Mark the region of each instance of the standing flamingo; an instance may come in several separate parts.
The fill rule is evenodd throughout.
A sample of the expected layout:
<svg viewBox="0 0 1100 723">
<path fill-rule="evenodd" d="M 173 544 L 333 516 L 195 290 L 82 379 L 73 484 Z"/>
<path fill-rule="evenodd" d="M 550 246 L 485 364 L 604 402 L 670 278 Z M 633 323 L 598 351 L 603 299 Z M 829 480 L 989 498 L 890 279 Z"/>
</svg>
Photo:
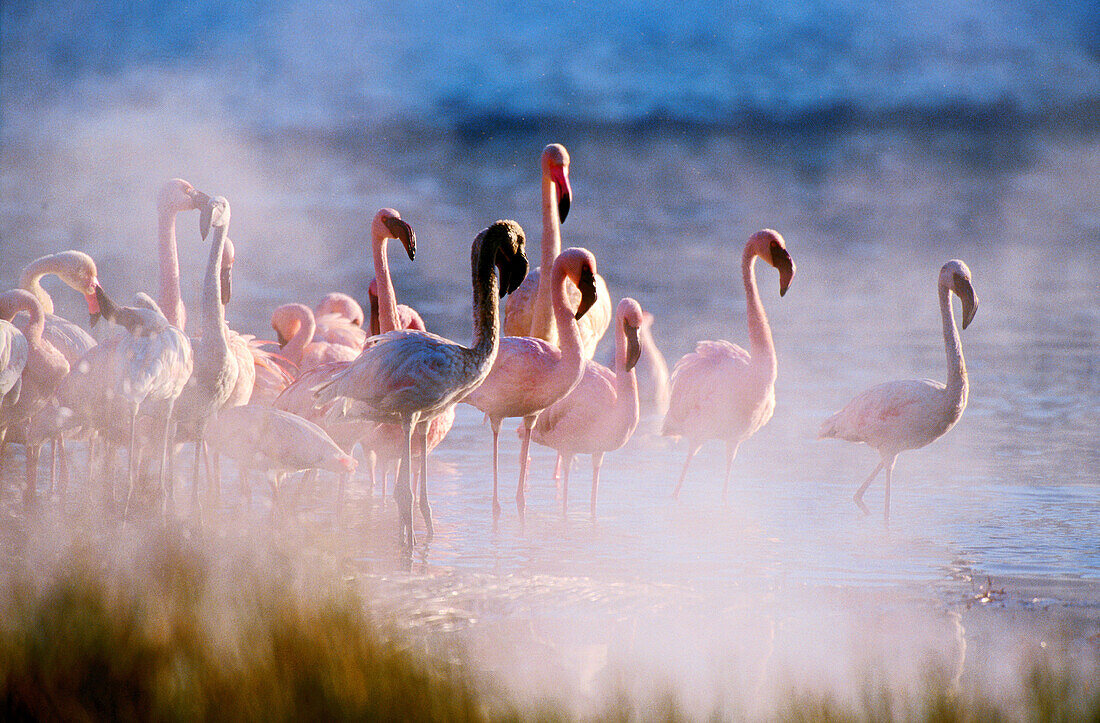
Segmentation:
<svg viewBox="0 0 1100 723">
<path fill-rule="evenodd" d="M 368 333 L 363 327 L 365 316 L 361 305 L 352 297 L 341 292 L 330 292 L 323 297 L 314 309 L 314 315 L 316 326 L 314 340 L 342 344 L 361 350 Z"/>
<path fill-rule="evenodd" d="M 586 249 L 570 248 L 559 255 L 553 264 L 553 304 L 561 342 L 560 348 L 544 340 L 526 336 L 505 336 L 500 342 L 500 348 L 491 370 L 481 385 L 463 400 L 484 412 L 490 421 L 493 437 L 493 517 L 498 518 L 501 510 L 498 498 L 498 441 L 502 419 L 509 417 L 522 417 L 524 422 L 516 497 L 517 508 L 521 518 L 524 514 L 527 462 L 531 433 L 540 412 L 567 395 L 579 381 L 584 366 L 577 321 L 591 308 L 598 298 L 595 281 L 596 265 L 594 257 Z M 582 299 L 575 315 L 570 311 L 565 299 L 567 279 L 579 287 Z"/>
<path fill-rule="evenodd" d="M 303 304 L 297 303 L 289 303 L 276 308 L 272 314 L 271 324 L 276 333 L 281 348 L 279 354 L 298 367 L 299 374 L 319 365 L 337 361 L 350 361 L 355 359 L 360 351 L 348 345 L 318 340 L 314 340 L 316 328 L 315 318 L 311 309 Z"/>
<path fill-rule="evenodd" d="M 27 505 L 35 504 L 37 469 L 41 440 L 31 435 L 30 422 L 54 394 L 63 378 L 69 371 L 68 360 L 43 336 L 45 325 L 45 314 L 41 304 L 31 293 L 22 288 L 0 294 L 0 319 L 11 321 L 19 311 L 25 312 L 14 326 L 21 332 L 26 344 L 26 360 L 20 376 L 18 398 L 9 406 L 0 406 L 0 426 L 7 438 L 24 443 L 26 458 L 26 474 L 27 484 L 23 494 Z"/>
<path fill-rule="evenodd" d="M 224 406 L 232 394 L 239 374 L 239 365 L 228 342 L 223 303 L 221 266 L 231 213 L 230 205 L 223 196 L 212 198 L 201 211 L 200 220 L 201 234 L 204 240 L 213 228 L 213 236 L 204 277 L 200 317 L 201 336 L 192 342 L 194 353 L 194 370 L 177 403 L 179 420 L 189 432 L 193 432 L 196 446 L 192 490 L 192 508 L 199 514 L 198 484 L 199 464 L 205 445 L 206 426 L 215 413 Z M 213 477 L 208 471 L 208 479 Z"/>
<path fill-rule="evenodd" d="M 638 335 L 640 351 L 639 364 L 645 371 L 639 380 L 639 398 L 642 409 L 659 417 L 663 417 L 668 409 L 670 392 L 668 367 L 665 358 L 656 344 L 652 332 L 654 317 L 650 312 L 643 312 L 643 318 Z"/>
<path fill-rule="evenodd" d="M 426 325 L 419 313 L 410 306 L 403 304 L 396 304 L 397 318 L 397 329 L 406 329 L 426 331 Z M 380 313 L 377 288 L 377 280 L 373 279 L 368 286 L 368 293 L 370 304 L 370 321 L 369 328 L 372 335 L 386 332 L 382 328 L 380 320 Z"/>
<path fill-rule="evenodd" d="M 32 293 L 40 303 L 45 315 L 44 337 L 65 356 L 71 366 L 97 342 L 85 330 L 68 320 L 54 315 L 54 305 L 51 297 L 42 287 L 40 281 L 44 276 L 55 275 L 67 285 L 85 296 L 90 314 L 95 315 L 98 311 L 95 289 L 98 284 L 96 264 L 90 256 L 80 251 L 70 250 L 38 258 L 27 265 L 21 272 L 20 287 Z"/>
<path fill-rule="evenodd" d="M 472 245 L 472 276 L 475 337 L 473 347 L 466 347 L 431 333 L 409 330 L 395 331 L 371 338 L 363 352 L 343 373 L 313 390 L 320 405 L 342 398 L 333 411 L 402 424 L 404 435 L 403 463 L 394 491 L 400 518 L 401 542 L 411 548 L 414 543 L 410 478 L 413 430 L 420 422 L 432 419 L 463 398 L 484 381 L 496 357 L 499 343 L 498 293 L 502 296 L 514 291 L 527 272 L 527 260 L 523 253 L 524 235 L 521 227 L 513 221 L 497 221 L 479 234 Z M 433 531 L 427 494 L 426 461 L 422 455 L 419 501 L 429 539 Z"/>
<path fill-rule="evenodd" d="M 104 318 L 125 328 L 126 332 L 113 340 L 92 350 L 82 364 L 95 369 L 95 359 L 102 359 L 106 377 L 83 380 L 101 386 L 93 404 L 107 408 L 118 403 L 123 404 L 129 423 L 129 484 L 124 515 L 128 515 L 136 480 L 138 452 L 137 417 L 146 402 L 162 402 L 164 418 L 161 455 L 160 486 L 163 508 L 166 514 L 171 502 L 168 475 L 168 457 L 170 446 L 170 430 L 176 403 L 192 375 L 194 365 L 191 344 L 183 332 L 171 325 L 152 299 L 143 294 L 138 294 L 138 304 L 133 307 L 118 307 L 101 288 L 97 288 L 98 301 Z"/>
<path fill-rule="evenodd" d="M 726 502 L 732 464 L 739 446 L 771 419 L 775 404 L 774 385 L 777 374 L 777 363 L 771 331 L 758 293 L 754 268 L 756 259 L 760 258 L 780 272 L 780 296 L 785 294 L 795 273 L 795 266 L 779 233 L 768 228 L 752 234 L 744 247 L 741 266 L 746 296 L 748 329 L 750 341 L 749 351 L 724 340 L 698 342 L 695 352 L 683 356 L 673 368 L 669 406 L 662 429 L 662 435 L 687 437 L 688 455 L 673 495 L 678 497 L 692 459 L 706 439 L 719 439 L 726 441 L 726 469 L 722 500 Z"/>
<path fill-rule="evenodd" d="M 616 309 L 616 347 L 614 371 L 588 359 L 580 380 L 570 393 L 540 414 L 533 432 L 534 441 L 558 451 L 563 458 L 562 513 L 566 515 L 569 474 L 575 454 L 591 454 L 593 471 L 590 506 L 591 518 L 596 517 L 596 502 L 600 470 L 604 454 L 621 448 L 632 436 L 639 419 L 638 387 L 634 369 L 641 353 L 638 334 L 643 322 L 642 308 L 633 298 L 623 298 Z"/>
<path fill-rule="evenodd" d="M 561 251 L 561 224 L 567 216 L 571 202 L 571 190 L 568 179 L 569 155 L 564 146 L 554 143 L 545 147 L 541 156 L 541 205 L 542 227 L 540 268 L 532 271 L 518 290 L 507 300 L 505 308 L 504 335 L 509 336 L 530 336 L 558 344 L 558 334 L 552 302 L 554 284 L 551 278 L 553 264 Z M 610 295 L 602 276 L 595 276 L 597 303 L 577 322 L 584 358 L 592 358 L 597 344 L 609 325 L 611 317 Z M 567 304 L 571 310 L 576 311 L 582 297 L 575 287 L 569 286 L 566 291 Z"/>
<path fill-rule="evenodd" d="M 6 319 L 0 319 L 0 410 L 14 405 L 19 399 L 21 388 L 21 376 L 27 362 L 28 352 L 27 342 L 21 331 Z M 6 430 L 5 425 L 0 425 L 0 448 L 3 447 Z"/>
<path fill-rule="evenodd" d="M 868 510 L 862 499 L 867 488 L 881 470 L 886 470 L 884 517 L 889 520 L 891 479 L 897 456 L 902 451 L 924 447 L 943 435 L 955 425 L 966 407 L 968 396 L 968 377 L 950 297 L 952 291 L 960 298 L 962 306 L 962 328 L 966 329 L 976 313 L 978 301 L 971 283 L 971 272 L 962 260 L 950 260 L 942 267 L 938 279 L 938 293 L 948 370 L 947 385 L 931 380 L 902 380 L 883 383 L 861 392 L 842 409 L 824 421 L 819 432 L 819 438 L 833 438 L 865 443 L 879 453 L 880 461 L 852 498 L 866 515 Z"/>
</svg>

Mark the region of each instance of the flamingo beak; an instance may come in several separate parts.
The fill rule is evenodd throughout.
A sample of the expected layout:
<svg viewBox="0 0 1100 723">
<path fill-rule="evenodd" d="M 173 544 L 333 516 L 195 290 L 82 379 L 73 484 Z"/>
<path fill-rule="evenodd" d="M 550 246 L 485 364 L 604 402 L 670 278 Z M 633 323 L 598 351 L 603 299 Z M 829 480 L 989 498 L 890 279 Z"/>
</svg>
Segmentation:
<svg viewBox="0 0 1100 723">
<path fill-rule="evenodd" d="M 400 241 L 404 247 L 408 255 L 410 260 L 414 260 L 416 251 L 416 239 L 415 234 L 409 225 L 403 219 L 388 217 L 382 220 L 394 238 Z"/>
<path fill-rule="evenodd" d="M 192 188 L 188 195 L 192 198 L 193 208 L 198 209 L 204 208 L 209 204 L 210 198 L 208 195 L 196 189 Z"/>
<path fill-rule="evenodd" d="M 88 312 L 90 316 L 90 326 L 94 327 L 98 322 L 101 316 L 100 307 L 96 292 L 99 290 L 99 284 L 97 279 L 92 279 L 92 291 L 84 295 L 88 306 Z"/>
<path fill-rule="evenodd" d="M 594 274 L 590 266 L 585 265 L 581 272 L 577 285 L 581 292 L 581 300 L 579 304 L 574 318 L 578 320 L 593 306 L 597 299 L 597 294 Z"/>
<path fill-rule="evenodd" d="M 89 310 L 92 317 L 91 323 L 93 327 L 101 317 L 110 321 L 114 320 L 118 312 L 118 307 L 106 294 L 102 287 L 97 285 L 94 293 L 95 303 L 95 312 L 92 311 L 92 304 L 89 300 Z"/>
<path fill-rule="evenodd" d="M 557 198 L 557 209 L 560 223 L 565 221 L 571 205 L 571 189 L 568 178 L 568 171 L 566 167 L 562 166 L 551 170 L 551 178 L 555 186 Z"/>
<path fill-rule="evenodd" d="M 773 266 L 779 271 L 780 277 L 780 293 L 781 297 L 785 295 L 795 274 L 795 265 L 791 257 L 785 248 L 773 241 L 771 247 L 771 261 Z"/>
<path fill-rule="evenodd" d="M 962 328 L 966 329 L 973 319 L 976 313 L 978 305 L 978 299 L 974 291 L 971 283 L 969 279 L 956 273 L 954 280 L 953 289 L 960 299 L 962 303 L 962 310 L 963 314 L 962 323 Z"/>
<path fill-rule="evenodd" d="M 201 238 L 205 241 L 209 233 L 212 220 L 212 205 L 208 203 L 203 205 L 200 211 L 199 227 Z"/>
<path fill-rule="evenodd" d="M 625 369 L 629 371 L 633 369 L 639 360 L 641 352 L 638 333 L 639 329 L 624 320 L 624 331 L 627 344 Z"/>
</svg>

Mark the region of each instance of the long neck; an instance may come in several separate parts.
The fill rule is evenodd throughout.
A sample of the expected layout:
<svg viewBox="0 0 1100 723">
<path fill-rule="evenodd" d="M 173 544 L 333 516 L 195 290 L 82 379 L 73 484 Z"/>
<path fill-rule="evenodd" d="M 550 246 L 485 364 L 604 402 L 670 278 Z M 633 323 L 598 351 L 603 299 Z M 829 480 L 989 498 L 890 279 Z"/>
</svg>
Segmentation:
<svg viewBox="0 0 1100 723">
<path fill-rule="evenodd" d="M 295 363 L 299 364 L 305 348 L 312 340 L 316 331 L 316 323 L 313 313 L 303 305 L 297 312 L 295 319 L 298 323 L 297 330 L 282 350 L 283 355 Z"/>
<path fill-rule="evenodd" d="M 946 392 L 949 402 L 958 405 L 965 406 L 968 392 L 968 378 L 959 335 L 955 323 L 949 289 L 944 286 L 939 286 L 939 298 L 947 363 L 947 381 Z"/>
<path fill-rule="evenodd" d="M 37 260 L 28 265 L 23 271 L 20 278 L 19 286 L 33 294 L 41 305 L 44 314 L 51 314 L 55 312 L 51 297 L 40 284 L 41 278 L 50 273 L 57 273 L 51 264 L 53 257 L 49 256 Z"/>
<path fill-rule="evenodd" d="M 494 266 L 495 250 L 483 247 L 478 252 L 473 279 L 473 299 L 474 343 L 471 350 L 475 360 L 479 365 L 484 364 L 491 365 L 495 359 L 499 342 L 498 304 L 499 282 Z"/>
<path fill-rule="evenodd" d="M 747 323 L 750 342 L 750 355 L 753 361 L 770 365 L 772 376 L 776 374 L 776 363 L 773 339 L 759 294 L 755 278 L 754 265 L 757 257 L 751 246 L 746 246 L 742 260 L 742 272 L 746 296 L 747 314 Z"/>
<path fill-rule="evenodd" d="M 399 324 L 395 292 L 388 267 L 387 248 L 388 239 L 383 236 L 373 236 L 372 241 L 373 256 L 378 300 L 378 313 L 379 333 L 385 333 L 399 329 Z"/>
<path fill-rule="evenodd" d="M 46 312 L 41 305 L 24 296 L 16 301 L 10 309 L 6 308 L 0 313 L 0 317 L 10 321 L 18 311 L 26 311 L 29 315 L 27 322 L 20 330 L 32 348 L 37 348 L 41 343 L 44 330 Z"/>
<path fill-rule="evenodd" d="M 616 398 L 615 402 L 614 415 L 623 428 L 633 428 L 637 423 L 639 416 L 639 405 L 637 380 L 635 368 L 626 369 L 627 342 L 622 327 L 622 319 L 616 319 L 615 323 L 619 328 L 616 335 L 615 370 Z"/>
<path fill-rule="evenodd" d="M 225 321 L 224 308 L 221 302 L 221 280 L 220 267 L 227 234 L 227 226 L 223 224 L 214 227 L 214 236 L 205 272 L 201 304 L 201 324 L 203 339 L 220 339 L 219 346 L 224 345 L 228 348 L 225 333 Z"/>
<path fill-rule="evenodd" d="M 160 211 L 158 222 L 159 282 L 160 287 L 158 303 L 170 324 L 182 330 L 186 327 L 186 311 L 181 298 L 180 279 L 176 233 L 176 212 L 172 210 Z"/>
<path fill-rule="evenodd" d="M 566 299 L 566 288 L 567 278 L 564 272 L 559 271 L 553 277 L 552 303 L 555 321 L 558 332 L 558 344 L 562 352 L 562 359 L 579 362 L 581 355 L 579 329 L 573 313 L 568 306 Z"/>
<path fill-rule="evenodd" d="M 561 250 L 560 222 L 555 197 L 555 184 L 548 173 L 544 173 L 542 179 L 542 230 L 540 270 L 538 290 L 532 317 L 530 336 L 547 340 L 552 343 L 557 343 L 556 315 L 552 308 L 553 283 L 552 278 L 552 267 Z"/>
</svg>

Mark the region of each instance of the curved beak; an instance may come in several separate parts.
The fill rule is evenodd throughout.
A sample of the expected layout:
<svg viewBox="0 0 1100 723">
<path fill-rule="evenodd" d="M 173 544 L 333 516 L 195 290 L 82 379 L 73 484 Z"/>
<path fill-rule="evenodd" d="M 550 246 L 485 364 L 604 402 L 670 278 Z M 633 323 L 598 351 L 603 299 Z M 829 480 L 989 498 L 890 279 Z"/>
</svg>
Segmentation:
<svg viewBox="0 0 1100 723">
<path fill-rule="evenodd" d="M 281 330 L 278 329 L 273 326 L 273 328 L 276 332 L 277 338 L 278 343 L 280 347 L 285 347 L 289 340 L 285 338 Z"/>
<path fill-rule="evenodd" d="M 565 221 L 569 211 L 571 203 L 571 189 L 568 178 L 568 171 L 565 166 L 552 169 L 550 175 L 555 187 L 557 199 L 557 209 L 560 223 Z"/>
<path fill-rule="evenodd" d="M 640 357 L 641 351 L 639 340 L 639 329 L 624 320 L 624 331 L 627 343 L 626 354 L 626 363 L 625 367 L 627 371 L 633 370 Z"/>
<path fill-rule="evenodd" d="M 780 279 L 780 293 L 781 297 L 785 295 L 795 274 L 795 265 L 788 251 L 777 243 L 773 242 L 771 246 L 772 265 L 779 271 Z"/>
<path fill-rule="evenodd" d="M 232 287 L 232 266 L 222 266 L 220 273 L 220 297 L 222 305 L 228 305 L 231 299 Z"/>
<path fill-rule="evenodd" d="M 94 297 L 95 301 L 95 309 L 93 313 L 92 308 L 92 301 L 89 299 L 89 311 L 92 317 L 91 323 L 94 327 L 100 317 L 112 321 L 117 317 L 118 311 L 118 307 L 106 294 L 102 287 L 97 285 L 95 291 Z"/>
<path fill-rule="evenodd" d="M 382 220 L 395 239 L 399 240 L 405 248 L 410 260 L 414 260 L 416 251 L 416 241 L 415 234 L 409 225 L 403 219 L 388 217 Z"/>
<path fill-rule="evenodd" d="M 209 233 L 212 220 L 212 207 L 208 202 L 200 208 L 199 227 L 201 238 L 205 241 Z"/>
<path fill-rule="evenodd" d="M 978 299 L 974 291 L 970 280 L 960 275 L 956 274 L 954 280 L 953 289 L 960 299 L 962 304 L 962 328 L 966 329 L 973 319 L 976 313 L 978 305 Z"/>
<path fill-rule="evenodd" d="M 590 309 L 597 299 L 597 294 L 594 274 L 590 266 L 586 264 L 582 270 L 577 285 L 581 293 L 581 299 L 576 312 L 574 318 L 578 320 Z"/>
<path fill-rule="evenodd" d="M 497 260 L 497 265 L 500 276 L 500 296 L 503 297 L 514 292 L 520 285 L 528 272 L 528 261 L 521 248 L 517 254 L 506 253 L 502 247 Z"/>
</svg>

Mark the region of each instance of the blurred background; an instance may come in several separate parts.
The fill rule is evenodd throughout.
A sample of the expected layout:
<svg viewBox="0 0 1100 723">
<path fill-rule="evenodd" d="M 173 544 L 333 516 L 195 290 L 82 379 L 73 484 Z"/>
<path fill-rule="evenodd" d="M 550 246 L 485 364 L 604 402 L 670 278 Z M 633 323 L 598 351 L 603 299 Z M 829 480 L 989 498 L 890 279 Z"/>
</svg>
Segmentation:
<svg viewBox="0 0 1100 723">
<path fill-rule="evenodd" d="M 804 658 L 805 630 L 826 651 L 835 636 L 864 656 L 866 640 L 835 621 L 871 608 L 889 630 L 909 619 L 910 604 L 885 610 L 869 590 L 904 588 L 934 623 L 925 643 L 937 650 L 957 632 L 945 620 L 987 575 L 1012 576 L 1096 614 L 1100 556 L 1097 516 L 1100 410 L 1100 183 L 1100 10 L 1095 3 L 1043 0 L 901 4 L 886 2 L 436 2 L 25 2 L 6 0 L 0 8 L 0 289 L 14 286 L 26 261 L 71 247 L 94 255 L 106 290 L 122 299 L 156 284 L 155 190 L 177 175 L 230 200 L 237 255 L 230 325 L 268 338 L 270 310 L 290 300 L 312 304 L 330 289 L 364 298 L 373 272 L 368 244 L 369 220 L 382 205 L 396 207 L 418 234 L 417 260 L 391 259 L 398 299 L 418 308 L 432 330 L 464 342 L 470 338 L 468 248 L 476 233 L 497 218 L 514 217 L 528 230 L 529 256 L 539 256 L 539 151 L 550 141 L 568 146 L 574 197 L 562 242 L 592 248 L 614 296 L 632 295 L 656 315 L 655 336 L 670 364 L 704 338 L 747 339 L 738 261 L 746 237 L 761 226 L 781 230 L 799 271 L 782 301 L 772 270 L 757 267 L 780 358 L 773 421 L 740 449 L 730 511 L 719 508 L 723 452 L 717 443 L 699 454 L 679 506 L 667 503 L 685 449 L 652 435 L 656 419 L 645 420 L 629 450 L 605 460 L 602 527 L 557 520 L 548 450 L 536 449 L 529 529 L 488 532 L 488 431 L 467 407 L 438 453 L 437 540 L 423 564 L 447 583 L 375 577 L 388 557 L 360 541 L 343 563 L 401 605 L 458 605 L 476 643 L 546 636 L 571 655 L 646 648 L 634 635 L 684 646 L 684 671 L 715 645 L 756 660 L 761 626 L 781 629 L 774 656 L 791 664 Z M 849 444 L 811 442 L 821 420 L 869 384 L 896 378 L 946 377 L 935 286 L 939 266 L 952 257 L 968 262 L 982 306 L 962 340 L 971 375 L 970 405 L 957 428 L 928 449 L 902 454 L 895 477 L 894 526 L 884 537 L 879 519 L 859 517 L 849 497 L 875 463 L 873 452 Z M 179 218 L 185 301 L 194 303 L 206 251 L 190 213 Z M 62 314 L 83 319 L 83 300 L 54 281 L 47 283 Z M 515 475 L 514 440 L 504 434 L 502 479 Z M 486 643 L 485 658 L 505 671 L 516 662 Z M 800 613 L 759 620 L 782 597 Z M 583 498 L 588 465 L 574 472 Z M 880 484 L 866 498 L 877 513 Z M 726 633 L 706 629 L 717 614 Z M 596 358 L 612 355 L 608 336 Z"/>
</svg>

